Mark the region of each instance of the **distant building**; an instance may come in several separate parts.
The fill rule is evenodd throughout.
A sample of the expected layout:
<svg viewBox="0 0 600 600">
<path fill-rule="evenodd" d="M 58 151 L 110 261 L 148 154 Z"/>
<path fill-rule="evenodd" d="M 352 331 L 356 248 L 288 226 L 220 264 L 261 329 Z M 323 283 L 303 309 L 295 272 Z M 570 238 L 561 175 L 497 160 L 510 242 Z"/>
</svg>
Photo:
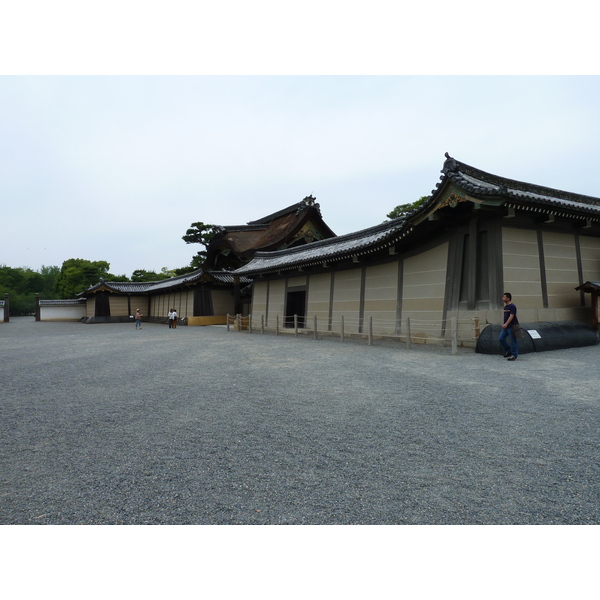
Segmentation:
<svg viewBox="0 0 600 600">
<path fill-rule="evenodd" d="M 204 267 L 209 270 L 233 270 L 249 262 L 257 252 L 266 252 L 302 246 L 316 241 L 335 237 L 335 234 L 323 220 L 319 206 L 314 197 L 308 196 L 298 203 L 245 225 L 221 226 L 219 231 L 212 240 L 207 250 L 207 257 Z"/>
<path fill-rule="evenodd" d="M 189 324 L 198 325 L 224 323 L 227 314 L 248 314 L 251 280 L 242 276 L 234 276 L 231 270 L 247 263 L 257 251 L 295 247 L 336 236 L 323 220 L 314 197 L 310 196 L 286 208 L 245 225 L 231 226 L 220 226 L 207 251 L 207 259 L 203 267 L 187 274 L 159 281 L 147 282 L 110 282 L 102 281 L 77 295 L 87 299 L 86 314 L 88 322 L 116 322 L 129 320 L 138 307 L 147 320 L 164 321 L 170 309 L 175 308 L 180 319 Z"/>
</svg>

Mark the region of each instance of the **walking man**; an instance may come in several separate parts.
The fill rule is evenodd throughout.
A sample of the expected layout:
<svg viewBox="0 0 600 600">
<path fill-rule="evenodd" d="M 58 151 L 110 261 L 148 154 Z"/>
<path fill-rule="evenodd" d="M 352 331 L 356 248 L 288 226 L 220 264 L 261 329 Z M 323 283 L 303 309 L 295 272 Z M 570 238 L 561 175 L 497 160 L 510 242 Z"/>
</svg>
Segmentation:
<svg viewBox="0 0 600 600">
<path fill-rule="evenodd" d="M 517 308 L 512 302 L 512 297 L 511 293 L 505 292 L 502 298 L 504 305 L 504 322 L 502 326 L 502 330 L 498 339 L 505 351 L 504 358 L 510 361 L 514 361 L 517 360 L 518 354 L 518 343 L 512 326 L 518 324 L 517 313 Z M 508 336 L 510 339 L 510 346 L 506 340 Z"/>
</svg>

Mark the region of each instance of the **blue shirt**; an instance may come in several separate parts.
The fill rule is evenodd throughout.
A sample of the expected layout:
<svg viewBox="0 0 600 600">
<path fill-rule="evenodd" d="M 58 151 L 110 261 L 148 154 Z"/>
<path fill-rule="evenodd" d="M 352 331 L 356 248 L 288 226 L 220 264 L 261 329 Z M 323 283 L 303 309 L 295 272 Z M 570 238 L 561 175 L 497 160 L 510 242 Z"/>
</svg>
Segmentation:
<svg viewBox="0 0 600 600">
<path fill-rule="evenodd" d="M 514 324 L 518 324 L 518 320 L 516 315 L 517 313 L 517 307 L 512 303 L 510 303 L 504 306 L 504 325 L 507 322 L 511 314 L 515 316 L 514 317 L 509 326 L 510 328 Z"/>
</svg>

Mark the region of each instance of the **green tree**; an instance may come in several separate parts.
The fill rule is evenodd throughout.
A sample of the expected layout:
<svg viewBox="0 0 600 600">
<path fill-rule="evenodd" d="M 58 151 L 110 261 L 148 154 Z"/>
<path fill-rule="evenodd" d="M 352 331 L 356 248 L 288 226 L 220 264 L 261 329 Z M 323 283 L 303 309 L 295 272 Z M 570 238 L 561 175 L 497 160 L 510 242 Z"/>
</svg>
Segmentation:
<svg viewBox="0 0 600 600">
<path fill-rule="evenodd" d="M 393 219 L 405 216 L 413 211 L 422 205 L 428 198 L 428 196 L 423 196 L 413 203 L 409 203 L 396 206 L 391 212 L 386 215 L 388 219 Z"/>
<path fill-rule="evenodd" d="M 42 265 L 40 272 L 44 281 L 43 288 L 39 291 L 42 299 L 52 299 L 58 296 L 54 288 L 55 281 L 57 276 L 60 272 L 60 267 L 55 265 L 51 266 Z"/>
<path fill-rule="evenodd" d="M 42 272 L 38 272 L 26 267 L 20 268 L 14 268 L 3 265 L 0 268 L 0 297 L 3 298 L 8 292 L 10 299 L 10 311 L 12 315 L 24 315 L 33 314 L 35 310 L 35 295 L 39 292 L 41 299 L 55 298 L 57 293 L 52 290 L 52 279 L 48 280 L 47 276 L 50 269 L 58 269 L 58 267 L 48 268 L 42 267 Z"/>
<path fill-rule="evenodd" d="M 55 289 L 61 298 L 73 298 L 79 293 L 99 282 L 101 278 L 106 280 L 110 280 L 109 273 L 110 264 L 105 261 L 93 261 L 77 258 L 72 258 L 65 261 L 55 279 Z"/>
<path fill-rule="evenodd" d="M 207 254 L 206 250 L 217 232 L 221 229 L 217 226 L 203 223 L 204 222 L 196 222 L 191 224 L 186 233 L 182 238 L 187 244 L 200 244 L 204 249 L 198 251 L 191 261 L 190 266 L 194 268 L 198 268 L 202 266 L 206 260 Z"/>
<path fill-rule="evenodd" d="M 142 269 L 138 269 L 132 272 L 131 279 L 132 282 L 141 282 L 156 281 L 161 280 L 166 278 L 166 277 L 153 271 L 149 271 Z"/>
<path fill-rule="evenodd" d="M 191 272 L 195 270 L 195 267 L 191 265 L 188 266 L 175 269 L 174 270 L 175 276 L 183 275 Z"/>
</svg>

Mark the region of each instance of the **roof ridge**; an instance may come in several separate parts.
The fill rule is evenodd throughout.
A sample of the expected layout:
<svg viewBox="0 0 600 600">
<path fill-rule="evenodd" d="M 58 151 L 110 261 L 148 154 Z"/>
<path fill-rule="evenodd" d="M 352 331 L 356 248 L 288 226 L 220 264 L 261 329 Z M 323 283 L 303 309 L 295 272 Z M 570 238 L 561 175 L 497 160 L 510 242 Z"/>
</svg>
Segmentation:
<svg viewBox="0 0 600 600">
<path fill-rule="evenodd" d="M 590 205 L 600 205 L 600 198 L 559 189 L 512 179 L 487 172 L 450 157 L 447 152 L 445 155 L 447 159 L 444 164 L 442 171 L 443 174 L 453 180 L 463 174 L 470 176 L 489 184 L 498 186 L 501 192 L 506 192 L 510 189 L 515 191 L 532 193 L 559 199 L 575 201 Z"/>
<path fill-rule="evenodd" d="M 319 204 L 315 202 L 316 198 L 311 195 L 306 197 L 301 201 L 257 220 L 247 222 L 247 225 L 253 225 L 268 224 L 274 220 L 298 210 L 307 208 L 313 206 L 319 211 Z"/>
<path fill-rule="evenodd" d="M 406 221 L 405 217 L 400 217 L 395 219 L 389 220 L 371 227 L 326 239 L 318 240 L 305 244 L 288 248 L 270 251 L 260 251 L 255 253 L 255 257 L 274 256 L 297 254 L 312 248 L 319 248 L 342 243 L 349 240 L 358 239 L 362 237 L 383 231 L 387 229 L 392 230 L 403 225 Z"/>
</svg>

